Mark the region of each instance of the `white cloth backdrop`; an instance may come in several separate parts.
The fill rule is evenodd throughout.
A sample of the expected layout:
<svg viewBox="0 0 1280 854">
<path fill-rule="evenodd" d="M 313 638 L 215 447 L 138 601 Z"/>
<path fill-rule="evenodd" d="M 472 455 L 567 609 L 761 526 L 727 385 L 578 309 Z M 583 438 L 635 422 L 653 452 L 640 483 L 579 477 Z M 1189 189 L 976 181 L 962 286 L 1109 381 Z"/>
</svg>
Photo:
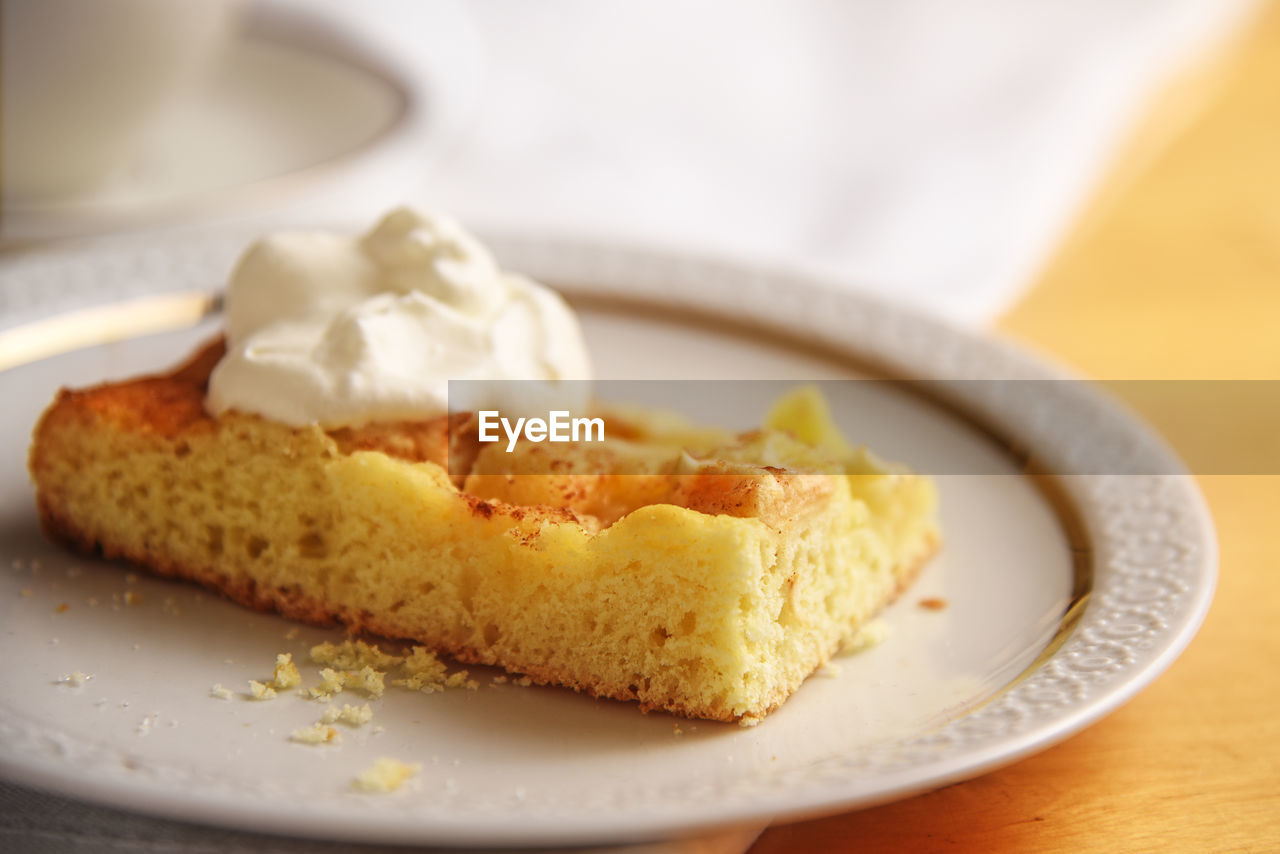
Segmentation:
<svg viewBox="0 0 1280 854">
<path fill-rule="evenodd" d="M 963 0 L 899 0 L 895 2 L 654 0 L 646 3 L 483 0 L 471 3 L 488 53 L 487 80 L 470 132 L 432 175 L 419 198 L 477 222 L 622 239 L 813 268 L 961 322 L 983 322 L 998 313 L 1034 278 L 1104 173 L 1115 148 L 1140 115 L 1142 103 L 1173 71 L 1236 27 L 1252 4 L 1241 0 Z"/>
</svg>

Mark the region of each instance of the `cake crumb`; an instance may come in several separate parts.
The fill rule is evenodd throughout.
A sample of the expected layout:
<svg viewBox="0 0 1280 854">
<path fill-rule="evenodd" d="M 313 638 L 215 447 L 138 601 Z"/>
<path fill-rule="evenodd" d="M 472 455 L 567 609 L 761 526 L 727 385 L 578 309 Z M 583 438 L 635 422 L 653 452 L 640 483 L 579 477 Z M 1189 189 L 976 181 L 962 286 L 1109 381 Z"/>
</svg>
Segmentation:
<svg viewBox="0 0 1280 854">
<path fill-rule="evenodd" d="M 87 604 L 91 607 L 96 608 L 100 604 L 99 600 L 95 597 L 89 597 L 87 600 Z"/>
<path fill-rule="evenodd" d="M 326 700 L 343 690 L 346 683 L 346 674 L 327 667 L 321 670 L 319 675 L 322 681 L 320 685 L 303 691 L 304 695 L 316 700 Z"/>
<path fill-rule="evenodd" d="M 491 680 L 491 684 L 505 684 L 509 681 L 508 677 L 504 674 L 499 674 L 493 676 Z"/>
<path fill-rule="evenodd" d="M 446 667 L 432 651 L 416 645 L 400 662 L 400 668 L 405 677 L 391 681 L 393 685 L 427 693 L 433 693 L 444 689 L 449 675 Z"/>
<path fill-rule="evenodd" d="M 24 587 L 21 591 L 21 595 L 25 598 L 29 598 L 34 595 L 33 590 L 29 587 Z"/>
<path fill-rule="evenodd" d="M 918 606 L 923 609 L 933 611 L 938 611 L 945 610 L 948 606 L 947 600 L 941 597 L 926 597 L 918 601 Z"/>
<path fill-rule="evenodd" d="M 842 671 L 841 665 L 833 661 L 827 661 L 816 671 L 816 675 L 821 678 L 837 678 Z"/>
<path fill-rule="evenodd" d="M 55 609 L 55 613 L 64 613 L 69 610 L 70 606 L 67 602 L 61 602 Z"/>
<path fill-rule="evenodd" d="M 434 681 L 421 676 L 409 676 L 411 677 L 392 679 L 391 684 L 396 687 L 402 687 L 412 691 L 418 691 L 429 694 L 442 690 L 443 685 Z"/>
<path fill-rule="evenodd" d="M 400 663 L 403 657 L 384 652 L 377 646 L 358 640 L 346 640 L 339 644 L 327 642 L 313 646 L 310 651 L 311 658 L 313 662 L 342 670 L 357 671 L 367 668 L 378 670 L 388 670 Z"/>
<path fill-rule="evenodd" d="M 385 673 L 374 669 L 367 665 L 357 671 L 347 674 L 347 684 L 361 691 L 374 698 L 380 698 L 385 693 Z"/>
<path fill-rule="evenodd" d="M 123 597 L 123 601 L 125 605 L 130 606 L 136 605 L 141 599 L 140 595 L 135 591 L 129 590 L 124 592 Z"/>
<path fill-rule="evenodd" d="M 389 680 L 389 685 L 429 693 L 455 688 L 478 690 L 480 684 L 472 679 L 466 669 L 450 674 L 446 665 L 429 649 L 416 645 L 404 654 L 391 653 L 359 640 L 349 640 L 338 644 L 327 642 L 312 646 L 310 653 L 313 662 L 326 665 L 320 672 L 322 685 L 302 692 L 313 699 L 326 700 L 342 690 L 358 690 L 373 698 L 381 697 L 386 690 L 388 672 L 398 670 L 399 675 Z"/>
<path fill-rule="evenodd" d="M 232 691 L 226 688 L 219 683 L 215 683 L 211 688 L 209 693 L 212 697 L 226 701 L 231 700 L 234 695 Z"/>
<path fill-rule="evenodd" d="M 400 665 L 405 674 L 429 676 L 434 679 L 443 679 L 447 672 L 446 667 L 432 651 L 420 646 L 414 646 L 402 660 Z"/>
<path fill-rule="evenodd" d="M 454 673 L 447 677 L 444 683 L 444 687 L 449 688 L 465 688 L 471 690 L 476 690 L 479 684 L 474 680 L 470 679 L 466 670 L 462 670 Z"/>
<path fill-rule="evenodd" d="M 323 713 L 321 723 L 329 724 L 340 722 L 353 727 L 358 727 L 367 723 L 372 719 L 373 713 L 370 705 L 366 703 L 358 707 L 346 704 L 340 709 L 331 704 Z"/>
<path fill-rule="evenodd" d="M 253 698 L 259 700 L 266 700 L 275 698 L 277 694 L 276 690 L 271 686 L 256 680 L 249 680 L 250 693 Z"/>
<path fill-rule="evenodd" d="M 352 787 L 358 791 L 369 793 L 389 793 L 398 789 L 410 778 L 416 775 L 422 769 L 419 764 L 409 764 L 391 758 L 381 757 L 370 767 L 353 779 Z"/>
<path fill-rule="evenodd" d="M 336 728 L 318 722 L 310 726 L 293 731 L 290 736 L 291 740 L 302 744 L 315 745 L 336 742 L 340 741 L 340 735 Z"/>
<path fill-rule="evenodd" d="M 297 638 L 299 634 L 299 628 L 295 626 L 285 633 L 284 639 L 288 640 L 292 640 Z"/>
<path fill-rule="evenodd" d="M 282 690 L 286 690 L 301 685 L 301 678 L 298 667 L 294 664 L 290 653 L 279 653 L 276 657 L 272 683 L 273 687 Z"/>
<path fill-rule="evenodd" d="M 526 675 L 514 680 L 514 684 L 518 685 L 522 687 L 530 687 L 532 684 L 532 678 Z"/>
<path fill-rule="evenodd" d="M 92 674 L 87 674 L 80 670 L 76 670 L 63 676 L 57 681 L 78 688 L 94 678 Z"/>
</svg>

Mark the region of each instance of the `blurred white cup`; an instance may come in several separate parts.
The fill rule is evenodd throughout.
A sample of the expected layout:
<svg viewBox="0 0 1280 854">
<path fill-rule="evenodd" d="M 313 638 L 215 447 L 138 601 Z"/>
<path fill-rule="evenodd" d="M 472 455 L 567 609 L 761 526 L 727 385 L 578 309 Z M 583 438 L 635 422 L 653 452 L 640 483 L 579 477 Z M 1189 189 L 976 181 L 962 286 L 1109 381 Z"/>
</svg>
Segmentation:
<svg viewBox="0 0 1280 854">
<path fill-rule="evenodd" d="M 234 28 L 242 0 L 0 0 L 2 87 L 0 106 L 2 157 L 0 177 L 6 205 L 50 202 L 90 190 L 128 164 L 143 134 L 161 109 L 194 83 L 216 58 Z"/>
</svg>

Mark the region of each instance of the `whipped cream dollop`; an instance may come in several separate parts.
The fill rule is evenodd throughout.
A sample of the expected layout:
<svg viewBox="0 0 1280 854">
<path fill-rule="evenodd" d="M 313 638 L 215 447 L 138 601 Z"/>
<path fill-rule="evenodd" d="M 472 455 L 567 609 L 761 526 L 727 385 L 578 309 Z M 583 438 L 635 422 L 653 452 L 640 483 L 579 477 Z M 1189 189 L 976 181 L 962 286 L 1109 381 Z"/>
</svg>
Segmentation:
<svg viewBox="0 0 1280 854">
<path fill-rule="evenodd" d="M 211 375 L 205 408 L 215 415 L 234 409 L 293 425 L 355 426 L 374 421 L 425 419 L 445 414 L 449 408 L 449 380 L 589 380 L 590 364 L 577 317 L 557 293 L 527 278 L 502 271 L 486 248 L 450 219 L 398 208 L 363 236 L 316 232 L 279 233 L 260 240 L 243 255 L 229 283 L 226 301 L 227 352 Z M 515 382 L 513 395 L 528 394 Z"/>
</svg>

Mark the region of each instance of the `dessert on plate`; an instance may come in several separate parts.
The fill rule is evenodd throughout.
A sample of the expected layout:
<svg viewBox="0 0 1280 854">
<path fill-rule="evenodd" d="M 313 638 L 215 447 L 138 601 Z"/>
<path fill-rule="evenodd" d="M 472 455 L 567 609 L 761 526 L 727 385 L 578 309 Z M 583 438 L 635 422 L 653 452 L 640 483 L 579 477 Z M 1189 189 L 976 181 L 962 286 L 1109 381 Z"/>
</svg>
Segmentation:
<svg viewBox="0 0 1280 854">
<path fill-rule="evenodd" d="M 737 435 L 652 411 L 599 409 L 580 391 L 591 370 L 575 316 L 554 291 L 499 269 L 486 250 L 450 221 L 399 209 L 363 236 L 297 232 L 266 237 L 243 256 L 228 288 L 226 334 L 168 373 L 60 393 L 37 425 L 29 461 L 44 529 L 76 547 L 216 588 L 236 601 L 297 619 L 415 641 L 466 662 L 496 665 L 534 680 L 696 717 L 752 724 L 776 708 L 907 584 L 936 547 L 935 492 L 931 480 L 885 465 L 840 437 L 815 389 L 799 387 L 776 404 L 760 430 Z M 604 435 L 557 443 L 483 441 L 476 411 L 448 411 L 448 379 L 508 380 L 517 401 L 492 400 L 493 411 L 527 407 L 530 384 L 555 397 L 566 410 L 600 417 Z"/>
</svg>

